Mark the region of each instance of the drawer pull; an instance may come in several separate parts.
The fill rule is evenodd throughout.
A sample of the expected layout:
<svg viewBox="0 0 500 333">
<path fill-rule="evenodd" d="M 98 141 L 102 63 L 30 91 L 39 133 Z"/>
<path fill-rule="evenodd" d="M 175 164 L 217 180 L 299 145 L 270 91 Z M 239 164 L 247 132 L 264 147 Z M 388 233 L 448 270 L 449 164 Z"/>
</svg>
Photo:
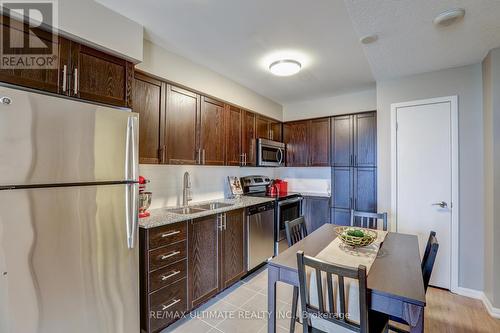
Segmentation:
<svg viewBox="0 0 500 333">
<path fill-rule="evenodd" d="M 164 238 L 175 235 L 180 233 L 180 231 L 175 231 L 167 233 L 161 235 L 162 238 Z"/>
<path fill-rule="evenodd" d="M 180 254 L 180 251 L 175 251 L 170 253 L 166 255 L 164 255 L 160 258 L 163 260 L 164 260 L 176 255 Z"/>
<path fill-rule="evenodd" d="M 180 271 L 175 271 L 170 274 L 168 275 L 163 275 L 161 276 L 161 280 L 164 281 L 180 273 Z"/>
<path fill-rule="evenodd" d="M 162 305 L 162 311 L 164 311 L 173 306 L 181 301 L 180 299 L 175 299 L 174 301 L 167 305 Z"/>
</svg>

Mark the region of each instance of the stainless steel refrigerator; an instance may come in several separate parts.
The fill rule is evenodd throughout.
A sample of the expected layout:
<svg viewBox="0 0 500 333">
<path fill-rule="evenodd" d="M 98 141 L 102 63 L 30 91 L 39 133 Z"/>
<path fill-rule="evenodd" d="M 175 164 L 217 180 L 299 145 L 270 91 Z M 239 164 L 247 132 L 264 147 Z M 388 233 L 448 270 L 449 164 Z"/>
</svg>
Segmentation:
<svg viewBox="0 0 500 333">
<path fill-rule="evenodd" d="M 0 90 L 0 333 L 111 333 L 136 333 L 140 331 L 139 316 L 139 285 L 137 233 L 138 159 L 138 116 L 129 109 L 118 109 L 1 85 Z"/>
</svg>

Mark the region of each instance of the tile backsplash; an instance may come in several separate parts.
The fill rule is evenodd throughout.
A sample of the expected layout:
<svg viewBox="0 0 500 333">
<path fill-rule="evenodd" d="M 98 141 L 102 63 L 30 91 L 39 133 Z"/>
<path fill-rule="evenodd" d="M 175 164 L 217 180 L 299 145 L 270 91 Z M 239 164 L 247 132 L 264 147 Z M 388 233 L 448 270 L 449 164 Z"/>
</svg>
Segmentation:
<svg viewBox="0 0 500 333">
<path fill-rule="evenodd" d="M 147 186 L 147 190 L 153 193 L 151 208 L 178 206 L 182 204 L 183 173 L 188 171 L 191 177 L 192 193 L 193 202 L 225 198 L 229 196 L 230 192 L 227 180 L 228 175 L 241 177 L 251 175 L 263 175 L 273 178 L 280 178 L 289 182 L 289 191 L 297 192 L 320 193 L 324 194 L 331 193 L 331 169 L 327 167 L 319 168 L 266 168 L 202 166 L 160 165 L 140 165 L 140 174 L 151 181 Z"/>
<path fill-rule="evenodd" d="M 232 176 L 265 175 L 275 179 L 275 169 L 271 168 L 259 168 L 208 166 L 191 166 L 169 165 L 140 165 L 140 174 L 151 181 L 146 188 L 153 193 L 151 209 L 172 206 L 178 206 L 182 204 L 182 196 L 183 178 L 184 172 L 188 171 L 191 177 L 192 193 L 193 202 L 217 199 L 228 197 L 230 192 L 227 180 L 227 176 Z"/>
</svg>

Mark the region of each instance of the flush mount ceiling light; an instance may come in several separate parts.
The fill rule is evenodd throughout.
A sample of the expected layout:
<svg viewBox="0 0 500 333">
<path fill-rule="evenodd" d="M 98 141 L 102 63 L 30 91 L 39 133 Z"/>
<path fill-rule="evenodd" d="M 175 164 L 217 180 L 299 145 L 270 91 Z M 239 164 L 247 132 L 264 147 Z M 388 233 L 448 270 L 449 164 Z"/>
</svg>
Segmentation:
<svg viewBox="0 0 500 333">
<path fill-rule="evenodd" d="M 455 9 L 451 9 L 443 12 L 436 16 L 436 17 L 433 21 L 433 23 L 437 26 L 445 26 L 443 27 L 449 26 L 457 22 L 465 16 L 465 9 L 461 8 L 457 8 Z"/>
<path fill-rule="evenodd" d="M 275 75 L 280 76 L 290 76 L 295 74 L 299 72 L 300 71 L 302 66 L 301 63 L 295 60 L 289 59 L 284 59 L 272 62 L 269 66 L 269 70 Z"/>
<path fill-rule="evenodd" d="M 378 40 L 378 35 L 374 34 L 372 35 L 368 35 L 361 38 L 360 41 L 363 44 L 369 44 L 374 42 Z"/>
</svg>

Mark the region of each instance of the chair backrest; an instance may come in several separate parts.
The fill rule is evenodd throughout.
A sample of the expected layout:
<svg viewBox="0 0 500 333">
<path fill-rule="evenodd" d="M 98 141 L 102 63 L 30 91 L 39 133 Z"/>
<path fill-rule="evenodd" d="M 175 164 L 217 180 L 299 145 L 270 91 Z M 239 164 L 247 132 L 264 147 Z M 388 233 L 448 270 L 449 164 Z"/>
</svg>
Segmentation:
<svg viewBox="0 0 500 333">
<path fill-rule="evenodd" d="M 315 258 L 304 255 L 303 251 L 298 251 L 297 256 L 299 279 L 299 284 L 301 304 L 303 313 L 319 317 L 330 322 L 357 332 L 368 332 L 368 303 L 366 267 L 361 265 L 356 269 L 339 265 L 335 265 Z M 345 277 L 358 280 L 359 296 L 360 319 L 359 324 L 350 320 L 346 314 L 348 314 L 348 309 L 346 309 L 346 296 L 344 282 Z M 306 274 L 306 266 L 315 270 L 318 302 L 318 306 L 311 305 L 309 295 L 310 291 L 308 286 Z M 338 307 L 334 297 L 334 288 L 332 280 L 332 275 L 336 275 L 338 283 L 339 307 Z M 329 306 L 327 310 L 324 302 L 322 278 L 326 275 L 326 289 Z M 304 320 L 304 324 L 310 325 L 310 323 Z"/>
<path fill-rule="evenodd" d="M 386 212 L 382 213 L 378 213 L 364 212 L 359 211 L 351 210 L 351 220 L 350 222 L 351 226 L 356 226 L 373 229 L 378 229 L 378 221 L 382 219 L 382 229 L 386 232 L 388 227 L 387 224 L 387 218 L 388 214 Z"/>
<path fill-rule="evenodd" d="M 285 224 L 285 228 L 288 245 L 289 247 L 306 237 L 308 235 L 305 223 L 304 217 L 303 216 L 291 221 L 286 221 Z"/>
<path fill-rule="evenodd" d="M 431 231 L 429 237 L 424 254 L 421 265 L 425 291 L 427 290 L 432 272 L 439 246 L 439 244 L 436 237 L 436 233 L 433 231 Z"/>
</svg>

